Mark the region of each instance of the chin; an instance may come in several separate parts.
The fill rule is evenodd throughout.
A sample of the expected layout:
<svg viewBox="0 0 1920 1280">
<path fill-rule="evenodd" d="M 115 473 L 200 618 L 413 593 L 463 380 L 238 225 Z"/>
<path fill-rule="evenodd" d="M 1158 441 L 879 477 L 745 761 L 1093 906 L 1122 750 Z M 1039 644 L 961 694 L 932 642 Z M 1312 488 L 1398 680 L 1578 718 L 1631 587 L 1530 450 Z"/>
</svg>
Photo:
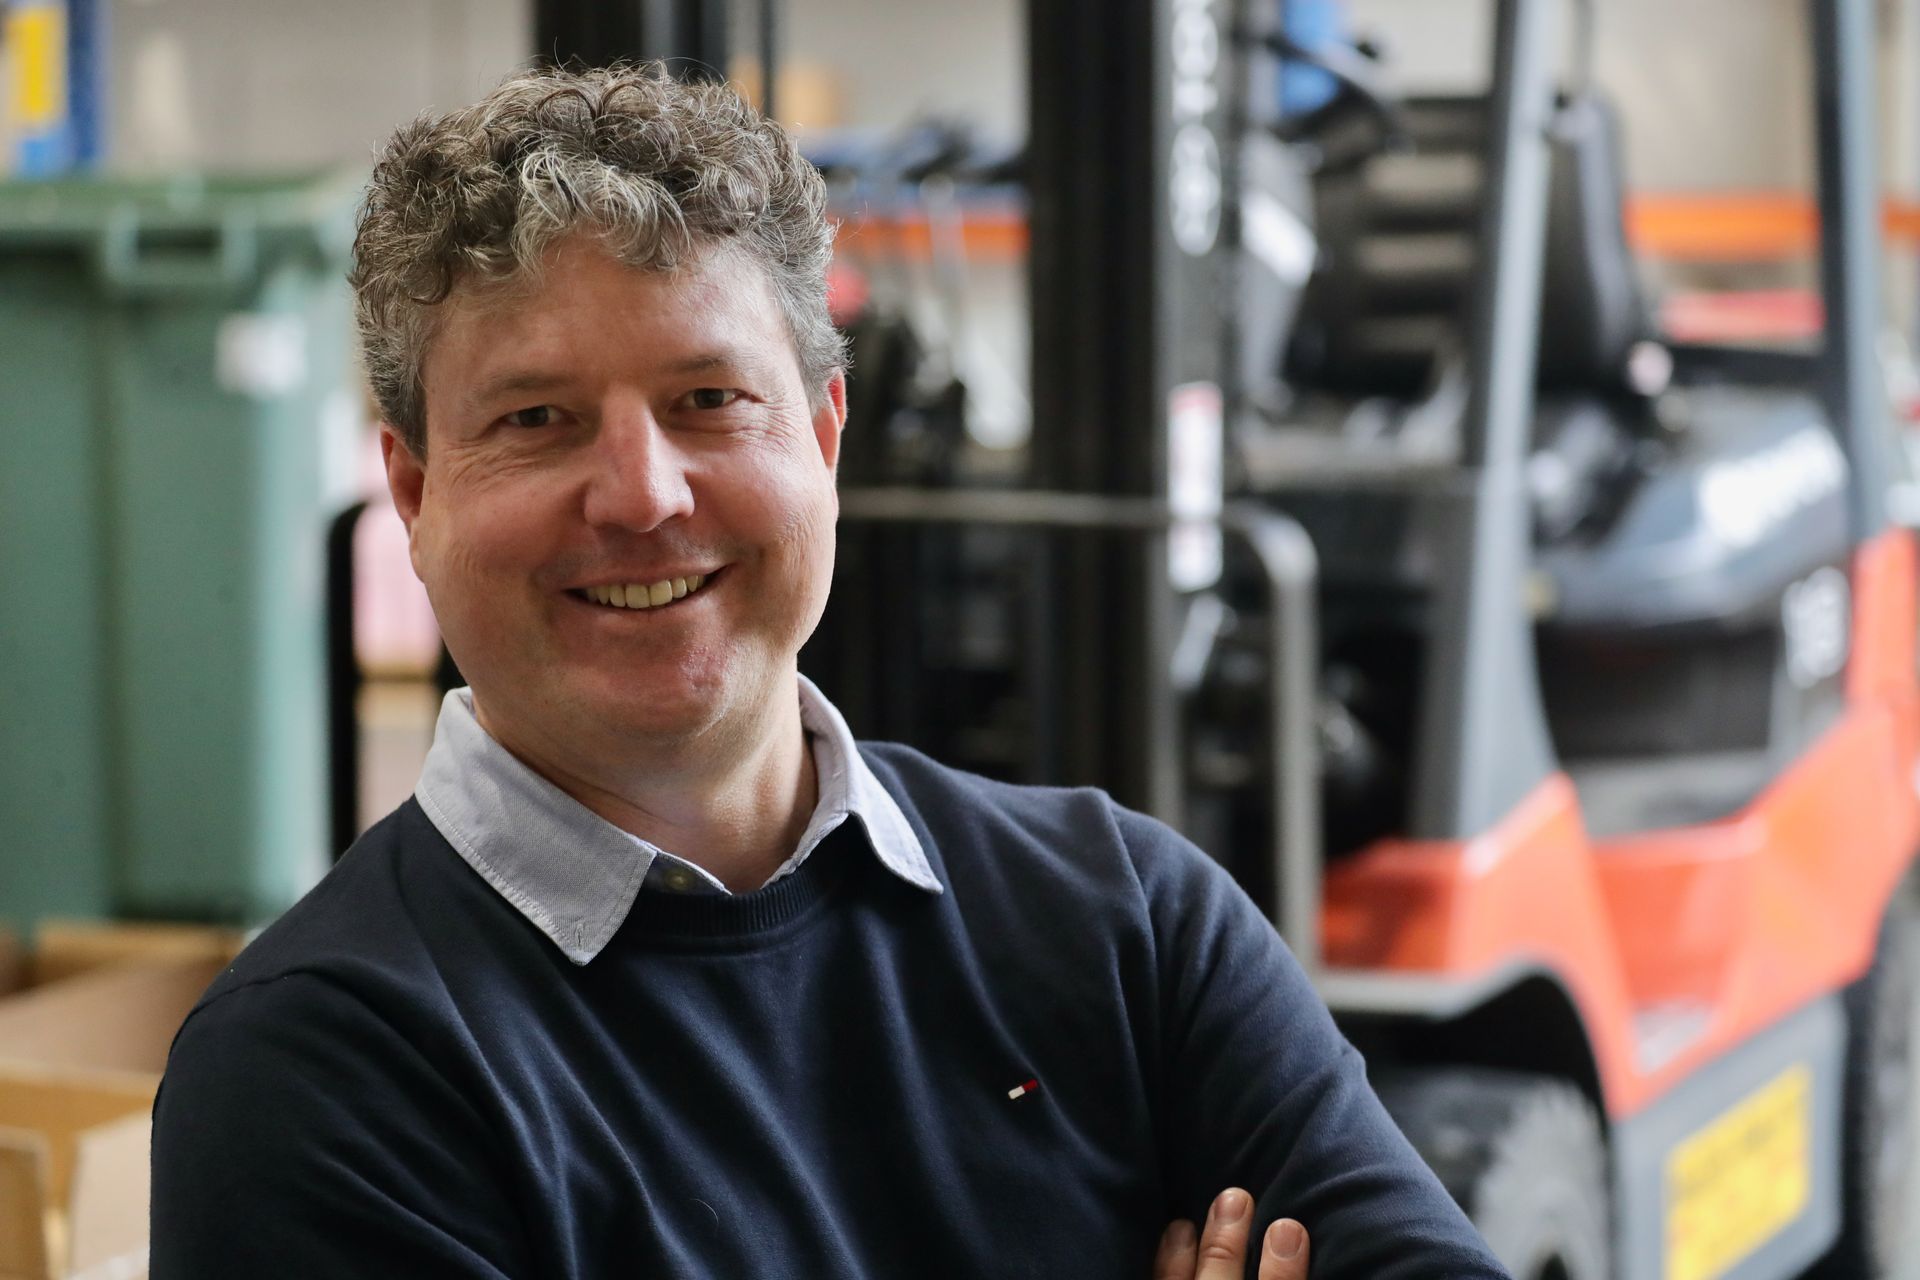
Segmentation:
<svg viewBox="0 0 1920 1280">
<path fill-rule="evenodd" d="M 724 718 L 721 708 L 712 703 L 685 699 L 665 703 L 643 697 L 630 703 L 617 704 L 618 710 L 612 714 L 602 714 L 597 721 L 603 729 L 630 741 L 659 742 L 684 742 L 701 736 Z"/>
<path fill-rule="evenodd" d="M 725 718 L 730 703 L 737 700 L 729 697 L 730 682 L 722 678 L 688 678 L 683 672 L 666 678 L 634 671 L 602 673 L 585 687 L 576 686 L 576 695 L 564 700 L 576 707 L 584 724 L 597 725 L 625 735 L 647 737 L 696 735 Z"/>
</svg>

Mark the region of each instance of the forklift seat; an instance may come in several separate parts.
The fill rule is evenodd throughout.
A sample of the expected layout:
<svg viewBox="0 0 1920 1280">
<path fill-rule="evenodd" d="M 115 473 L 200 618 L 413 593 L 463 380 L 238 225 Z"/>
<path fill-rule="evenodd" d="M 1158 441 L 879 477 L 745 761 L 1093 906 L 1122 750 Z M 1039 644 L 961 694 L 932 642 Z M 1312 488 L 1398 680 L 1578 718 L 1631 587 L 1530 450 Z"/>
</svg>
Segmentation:
<svg viewBox="0 0 1920 1280">
<path fill-rule="evenodd" d="M 1591 93 L 1565 103 L 1555 119 L 1544 260 L 1538 380 L 1543 390 L 1621 390 L 1632 348 L 1652 333 L 1652 320 L 1625 236 L 1623 168 L 1618 118 L 1609 103 Z"/>
<path fill-rule="evenodd" d="M 1322 257 L 1305 291 L 1286 361 L 1288 380 L 1297 387 L 1340 394 L 1415 399 L 1435 386 L 1443 363 L 1459 349 L 1477 266 L 1487 106 L 1480 97 L 1410 98 L 1403 109 L 1410 150 L 1380 153 L 1344 172 L 1322 175 L 1315 190 Z M 1628 353 L 1651 329 L 1624 232 L 1619 129 L 1606 101 L 1590 93 L 1562 102 L 1554 123 L 1543 269 L 1539 385 L 1546 392 L 1614 394 L 1625 389 Z"/>
<path fill-rule="evenodd" d="M 1554 752 L 1581 795 L 1583 822 L 1596 837 L 1711 820 L 1738 810 L 1831 723 L 1842 703 L 1841 666 L 1817 655 L 1844 654 L 1848 601 L 1847 463 L 1802 361 L 1757 377 L 1735 362 L 1691 362 L 1671 390 L 1636 384 L 1631 365 L 1654 327 L 1624 235 L 1620 130 L 1603 100 L 1585 95 L 1562 100 L 1553 123 L 1542 270 L 1540 338 L 1526 477 L 1533 537 L 1528 596 L 1541 702 Z M 1323 620 L 1331 671 L 1367 697 L 1340 698 L 1384 764 L 1343 761 L 1345 793 L 1328 792 L 1330 848 L 1355 848 L 1400 820 L 1383 797 L 1402 793 L 1393 773 L 1411 752 L 1419 690 L 1402 636 L 1422 637 L 1434 582 L 1455 569 L 1422 553 L 1425 488 L 1317 482 L 1374 466 L 1418 472 L 1452 465 L 1463 407 L 1468 311 L 1478 268 L 1488 110 L 1485 98 L 1412 99 L 1402 107 L 1410 149 L 1380 153 L 1317 178 L 1315 197 L 1322 256 L 1304 292 L 1286 363 L 1294 416 L 1244 450 L 1254 477 L 1306 525 L 1322 552 Z"/>
</svg>

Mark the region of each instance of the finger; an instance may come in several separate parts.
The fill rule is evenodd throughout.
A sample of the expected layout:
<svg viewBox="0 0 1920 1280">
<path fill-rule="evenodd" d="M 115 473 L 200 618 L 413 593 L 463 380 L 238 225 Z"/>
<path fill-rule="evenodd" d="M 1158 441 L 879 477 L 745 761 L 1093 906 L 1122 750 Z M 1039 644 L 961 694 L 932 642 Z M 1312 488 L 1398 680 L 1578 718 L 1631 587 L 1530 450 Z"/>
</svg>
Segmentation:
<svg viewBox="0 0 1920 1280">
<path fill-rule="evenodd" d="M 1191 1221 L 1180 1219 L 1171 1223 L 1164 1232 L 1156 1256 L 1153 1273 L 1154 1280 L 1192 1280 L 1197 1246 L 1197 1234 Z"/>
<path fill-rule="evenodd" d="M 1243 1190 L 1230 1187 L 1217 1197 L 1210 1211 L 1198 1247 L 1198 1265 L 1193 1280 L 1239 1280 L 1243 1276 L 1252 1211 L 1251 1197 Z"/>
<path fill-rule="evenodd" d="M 1275 1221 L 1265 1233 L 1257 1280 L 1307 1280 L 1309 1259 L 1309 1240 L 1304 1227 L 1296 1221 L 1284 1218 Z"/>
</svg>

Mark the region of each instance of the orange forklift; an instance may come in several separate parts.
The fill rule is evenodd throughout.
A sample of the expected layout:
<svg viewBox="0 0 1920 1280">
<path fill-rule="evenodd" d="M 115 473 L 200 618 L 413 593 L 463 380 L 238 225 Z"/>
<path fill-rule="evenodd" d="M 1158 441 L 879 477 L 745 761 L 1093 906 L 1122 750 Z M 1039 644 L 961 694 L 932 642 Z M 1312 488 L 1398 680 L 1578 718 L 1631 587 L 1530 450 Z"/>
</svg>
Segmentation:
<svg viewBox="0 0 1920 1280">
<path fill-rule="evenodd" d="M 1806 0 L 1815 89 L 1824 335 L 1815 350 L 1762 352 L 1657 343 L 1622 228 L 1621 141 L 1610 109 L 1580 71 L 1559 73 L 1563 15 L 1590 41 L 1591 8 L 1548 0 L 1494 0 L 1490 83 L 1480 95 L 1391 99 L 1366 55 L 1300 48 L 1238 0 L 1033 0 L 1034 439 L 1023 486 L 953 474 L 935 487 L 864 482 L 843 492 L 842 582 L 804 663 L 864 735 L 898 737 L 1000 777 L 1100 785 L 1187 830 L 1262 901 L 1371 1067 L 1383 1099 L 1500 1256 L 1522 1280 L 1696 1280 L 1920 1275 L 1920 1044 L 1920 656 L 1916 538 L 1889 515 L 1905 475 L 1876 354 L 1879 281 L 1872 0 Z M 1266 121 L 1255 108 L 1275 57 L 1320 65 L 1341 91 L 1306 123 Z"/>
</svg>

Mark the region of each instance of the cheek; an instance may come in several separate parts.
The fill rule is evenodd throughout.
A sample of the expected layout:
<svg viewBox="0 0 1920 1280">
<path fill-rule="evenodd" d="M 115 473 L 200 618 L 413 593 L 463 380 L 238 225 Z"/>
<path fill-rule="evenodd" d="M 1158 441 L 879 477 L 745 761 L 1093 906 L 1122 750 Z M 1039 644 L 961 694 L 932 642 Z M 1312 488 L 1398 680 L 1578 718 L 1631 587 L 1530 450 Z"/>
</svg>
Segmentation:
<svg viewBox="0 0 1920 1280">
<path fill-rule="evenodd" d="M 780 628 L 811 628 L 823 610 L 831 584 L 836 542 L 837 496 L 830 475 L 801 468 L 784 468 L 764 474 L 757 484 L 735 491 L 740 505 L 733 507 L 734 520 L 721 517 L 717 523 L 759 545 L 762 609 L 781 618 Z"/>
<path fill-rule="evenodd" d="M 764 522 L 777 528 L 777 541 L 806 549 L 823 537 L 830 556 L 832 526 L 837 516 L 837 495 L 833 474 L 824 464 L 810 431 L 795 430 L 767 443 L 754 470 L 759 473 L 752 492 L 766 513 Z"/>
<path fill-rule="evenodd" d="M 837 496 L 830 485 L 810 508 L 809 517 L 796 532 L 797 549 L 796 581 L 800 586 L 800 599 L 804 628 L 809 634 L 824 612 L 832 584 L 837 543 Z"/>
<path fill-rule="evenodd" d="M 782 496 L 783 501 L 770 517 L 770 521 L 778 526 L 777 542 L 784 547 L 797 568 L 816 569 L 823 564 L 831 566 L 837 510 L 837 496 L 830 482 L 817 483 L 793 483 Z"/>
<path fill-rule="evenodd" d="M 500 593 L 492 587 L 484 553 L 458 532 L 439 526 L 429 528 L 417 544 L 416 559 L 435 616 L 452 645 L 474 633 L 474 628 L 500 612 L 496 604 Z"/>
<path fill-rule="evenodd" d="M 431 592 L 437 581 L 444 594 L 523 570 L 531 553 L 540 545 L 546 507 L 532 492 L 507 493 L 504 486 L 471 484 L 445 486 L 426 495 L 414 531 L 415 557 Z"/>
</svg>

